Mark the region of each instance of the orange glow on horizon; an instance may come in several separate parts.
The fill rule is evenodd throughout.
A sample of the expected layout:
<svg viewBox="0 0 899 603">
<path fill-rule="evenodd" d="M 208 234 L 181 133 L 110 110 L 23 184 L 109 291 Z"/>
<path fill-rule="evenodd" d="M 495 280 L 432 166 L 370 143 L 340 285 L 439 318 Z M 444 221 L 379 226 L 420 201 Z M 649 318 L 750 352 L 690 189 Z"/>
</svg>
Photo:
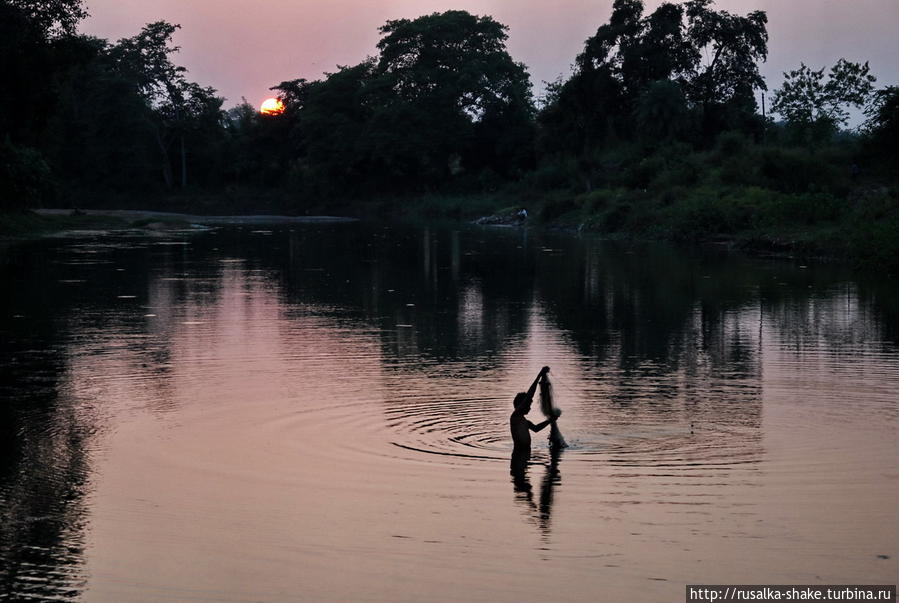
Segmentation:
<svg viewBox="0 0 899 603">
<path fill-rule="evenodd" d="M 273 116 L 282 114 L 285 109 L 283 102 L 277 98 L 268 98 L 260 105 L 260 114 L 269 115 Z"/>
</svg>

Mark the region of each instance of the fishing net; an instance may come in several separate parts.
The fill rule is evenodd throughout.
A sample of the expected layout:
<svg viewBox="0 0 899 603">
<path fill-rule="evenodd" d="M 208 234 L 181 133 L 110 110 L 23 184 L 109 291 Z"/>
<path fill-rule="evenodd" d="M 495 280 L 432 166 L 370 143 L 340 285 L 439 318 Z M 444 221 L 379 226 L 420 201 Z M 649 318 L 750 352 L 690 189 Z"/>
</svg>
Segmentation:
<svg viewBox="0 0 899 603">
<path fill-rule="evenodd" d="M 542 413 L 548 418 L 557 417 L 561 412 L 555 404 L 553 394 L 553 386 L 547 374 L 543 378 L 540 382 L 540 403 Z M 550 426 L 549 442 L 551 447 L 556 448 L 564 448 L 568 446 L 559 429 L 556 422 L 552 422 Z"/>
</svg>

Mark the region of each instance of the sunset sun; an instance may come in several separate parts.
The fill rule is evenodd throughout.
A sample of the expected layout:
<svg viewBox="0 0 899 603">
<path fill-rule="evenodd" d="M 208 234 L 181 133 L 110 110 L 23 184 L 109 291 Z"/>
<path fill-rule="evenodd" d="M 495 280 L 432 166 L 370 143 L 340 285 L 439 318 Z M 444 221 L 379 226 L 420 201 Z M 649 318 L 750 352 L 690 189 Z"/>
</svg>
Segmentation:
<svg viewBox="0 0 899 603">
<path fill-rule="evenodd" d="M 283 113 L 285 108 L 283 102 L 277 98 L 268 98 L 260 105 L 260 113 L 267 115 L 279 115 Z"/>
</svg>

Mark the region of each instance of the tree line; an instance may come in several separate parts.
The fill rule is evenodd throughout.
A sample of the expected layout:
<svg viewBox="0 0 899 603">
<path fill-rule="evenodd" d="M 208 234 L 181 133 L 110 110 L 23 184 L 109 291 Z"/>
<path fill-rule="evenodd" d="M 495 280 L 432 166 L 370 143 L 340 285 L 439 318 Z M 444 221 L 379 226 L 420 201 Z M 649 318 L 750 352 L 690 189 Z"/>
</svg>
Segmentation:
<svg viewBox="0 0 899 603">
<path fill-rule="evenodd" d="M 535 98 L 526 66 L 512 58 L 506 48 L 508 28 L 490 17 L 452 11 L 389 21 L 381 27 L 375 54 L 356 65 L 341 66 L 317 80 L 293 79 L 272 87 L 286 108 L 281 115 L 264 115 L 245 102 L 226 111 L 215 89 L 191 81 L 185 68 L 177 64 L 176 26 L 163 21 L 149 24 L 134 36 L 113 42 L 77 33 L 77 24 L 87 15 L 82 0 L 0 0 L 0 194 L 5 209 L 134 192 L 163 195 L 173 191 L 215 191 L 239 188 L 283 191 L 290 211 L 302 211 L 311 201 L 401 197 L 429 193 L 465 194 L 506 189 L 522 195 L 565 191 L 576 194 L 623 189 L 664 191 L 716 182 L 799 194 L 829 187 L 844 193 L 858 171 L 888 176 L 898 160 L 899 86 L 876 89 L 868 64 L 841 60 L 828 70 L 799 65 L 769 97 L 770 107 L 758 106 L 767 88 L 758 67 L 768 56 L 767 16 L 762 10 L 739 15 L 715 8 L 712 0 L 665 3 L 649 14 L 640 0 L 615 0 L 609 20 L 587 39 L 568 76 L 548 85 L 544 96 Z M 866 111 L 867 121 L 859 133 L 844 130 L 852 106 Z M 621 204 L 603 217 L 609 229 L 625 218 Z M 546 203 L 548 213 L 571 210 L 571 194 L 561 204 Z"/>
</svg>

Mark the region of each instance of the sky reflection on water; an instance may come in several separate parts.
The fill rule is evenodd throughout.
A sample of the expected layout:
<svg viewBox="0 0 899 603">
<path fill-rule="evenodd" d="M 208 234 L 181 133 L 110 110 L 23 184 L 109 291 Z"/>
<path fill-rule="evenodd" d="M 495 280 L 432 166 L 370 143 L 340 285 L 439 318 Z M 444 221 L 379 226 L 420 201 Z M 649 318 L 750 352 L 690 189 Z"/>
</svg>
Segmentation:
<svg viewBox="0 0 899 603">
<path fill-rule="evenodd" d="M 280 600 L 301 591 L 311 599 L 448 600 L 463 586 L 473 599 L 533 600 L 549 596 L 643 600 L 680 598 L 685 583 L 746 582 L 747 572 L 768 583 L 886 583 L 895 574 L 899 374 L 895 285 L 854 280 L 840 268 L 743 259 L 721 253 L 691 254 L 649 245 L 633 246 L 519 231 L 334 224 L 266 230 L 226 229 L 188 237 L 89 237 L 28 243 L 6 249 L 0 257 L 6 293 L 0 300 L 2 416 L 0 460 L 0 597 Z M 531 463 L 510 473 L 509 417 L 513 393 L 526 388 L 543 364 L 550 364 L 570 448 L 555 458 L 537 436 Z"/>
</svg>

